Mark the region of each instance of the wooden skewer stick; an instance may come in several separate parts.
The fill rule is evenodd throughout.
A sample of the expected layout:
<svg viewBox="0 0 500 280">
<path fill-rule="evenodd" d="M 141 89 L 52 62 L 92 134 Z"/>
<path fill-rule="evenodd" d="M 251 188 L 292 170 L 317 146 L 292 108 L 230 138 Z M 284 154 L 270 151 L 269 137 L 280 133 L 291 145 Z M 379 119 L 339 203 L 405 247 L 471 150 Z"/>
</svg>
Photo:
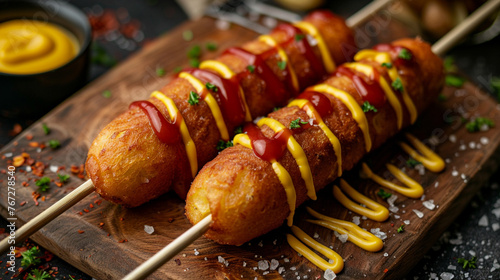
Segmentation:
<svg viewBox="0 0 500 280">
<path fill-rule="evenodd" d="M 95 188 L 90 179 L 73 191 L 60 201 L 56 203 L 16 231 L 16 240 L 24 240 L 61 214 L 82 199 L 95 190 Z M 347 25 L 352 28 L 360 24 L 393 0 L 375 0 L 352 16 L 346 21 Z M 0 253 L 5 252 L 10 246 L 8 243 L 8 238 L 6 238 L 0 242 Z"/>
<path fill-rule="evenodd" d="M 432 51 L 436 54 L 442 56 L 454 46 L 462 40 L 465 36 L 471 32 L 483 21 L 494 12 L 500 8 L 500 0 L 489 0 L 480 7 L 464 20 L 460 24 L 454 28 L 444 36 L 432 46 Z"/>
<path fill-rule="evenodd" d="M 94 191 L 95 187 L 90 179 L 81 185 L 76 189 L 54 204 L 37 216 L 28 222 L 23 226 L 16 231 L 15 235 L 16 245 L 22 242 L 32 234 L 48 223 L 82 199 Z M 5 251 L 12 245 L 8 243 L 9 241 L 8 237 L 0 242 L 0 253 Z"/>
<path fill-rule="evenodd" d="M 173 241 L 150 259 L 141 265 L 124 278 L 126 280 L 139 279 L 143 279 L 160 267 L 181 251 L 191 244 L 189 240 L 192 242 L 205 233 L 209 228 L 212 221 L 211 214 L 210 214 L 179 237 Z M 462 39 L 476 27 L 481 22 L 494 12 L 500 7 L 500 0 L 490 0 L 479 8 L 460 24 L 453 29 L 439 40 L 432 47 L 433 52 L 438 55 L 444 55 L 451 47 Z"/>
</svg>

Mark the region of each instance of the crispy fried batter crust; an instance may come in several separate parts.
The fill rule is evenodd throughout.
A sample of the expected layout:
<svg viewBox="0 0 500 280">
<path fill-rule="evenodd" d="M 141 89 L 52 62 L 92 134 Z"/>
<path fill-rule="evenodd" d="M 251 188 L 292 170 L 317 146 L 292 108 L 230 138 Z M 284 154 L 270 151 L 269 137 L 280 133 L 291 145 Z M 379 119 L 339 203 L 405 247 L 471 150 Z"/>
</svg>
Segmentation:
<svg viewBox="0 0 500 280">
<path fill-rule="evenodd" d="M 96 188 L 97 192 L 107 200 L 130 207 L 138 206 L 168 191 L 172 188 L 184 199 L 192 179 L 188 159 L 182 142 L 176 145 L 167 145 L 159 141 L 150 126 L 148 118 L 137 108 L 126 112 L 118 117 L 104 128 L 91 145 L 86 162 L 86 169 Z M 217 155 L 216 147 L 220 137 L 215 121 L 206 103 L 202 101 L 196 106 L 192 106 L 187 103 L 189 92 L 195 89 L 184 79 L 176 78 L 159 91 L 173 99 L 185 120 L 197 150 L 198 164 L 200 168 Z M 311 21 L 323 35 L 337 64 L 345 62 L 351 57 L 342 55 L 340 47 L 344 45 L 355 46 L 352 32 L 338 16 L 322 21 Z M 273 103 L 269 97 L 265 95 L 265 82 L 252 73 L 240 81 L 252 116 L 265 115 L 278 105 Z M 314 74 L 309 64 L 291 43 L 283 48 L 289 57 L 291 66 L 295 69 L 302 89 L 313 84 L 321 78 Z M 246 71 L 247 62 L 233 55 L 224 55 L 217 59 L 224 63 L 237 74 Z M 256 40 L 241 46 L 246 50 L 258 54 L 268 50 L 272 47 Z M 277 66 L 278 56 L 273 55 L 265 60 L 281 81 L 285 79 L 282 72 Z M 167 117 L 168 113 L 160 102 L 153 98 L 149 100 Z M 279 42 L 285 40 L 284 32 L 279 31 L 269 34 Z M 320 58 L 319 51 L 315 46 L 314 50 Z M 227 126 L 229 131 L 233 131 L 234 127 Z"/>
<path fill-rule="evenodd" d="M 193 225 L 210 213 L 214 222 L 206 236 L 222 244 L 239 245 L 280 226 L 288 215 L 289 210 L 284 190 L 270 163 L 255 156 L 252 150 L 239 145 L 223 151 L 213 160 L 205 165 L 193 183 L 187 198 L 186 213 Z M 429 45 L 418 39 L 403 39 L 392 43 L 409 49 L 413 54 L 415 63 L 409 67 L 400 67 L 400 74 L 408 92 L 420 113 L 437 95 L 442 90 L 444 76 L 441 59 L 432 53 Z M 315 188 L 319 190 L 337 178 L 337 161 L 332 147 L 324 133 L 316 125 L 294 134 L 295 140 L 301 145 L 307 156 L 314 180 Z M 335 111 L 323 120 L 338 138 L 342 147 L 343 170 L 349 170 L 366 154 L 362 132 L 345 105 L 333 97 L 327 95 Z M 389 138 L 398 132 L 395 112 L 387 101 L 384 107 L 378 109 L 378 113 L 368 112 L 366 114 L 370 127 L 370 133 L 374 148 L 380 146 Z M 305 185 L 295 160 L 288 151 L 279 161 L 290 172 L 297 194 L 297 207 L 307 199 Z M 287 107 L 268 115 L 287 126 L 296 118 L 309 119 L 305 112 L 297 107 Z M 361 104 L 361 99 L 351 80 L 345 77 L 330 77 L 326 83 L 349 93 Z M 410 125 L 409 114 L 404 105 L 404 126 Z M 371 63 L 382 75 L 387 75 L 384 68 L 375 63 Z M 268 136 L 275 134 L 270 128 L 263 126 L 263 132 Z"/>
</svg>

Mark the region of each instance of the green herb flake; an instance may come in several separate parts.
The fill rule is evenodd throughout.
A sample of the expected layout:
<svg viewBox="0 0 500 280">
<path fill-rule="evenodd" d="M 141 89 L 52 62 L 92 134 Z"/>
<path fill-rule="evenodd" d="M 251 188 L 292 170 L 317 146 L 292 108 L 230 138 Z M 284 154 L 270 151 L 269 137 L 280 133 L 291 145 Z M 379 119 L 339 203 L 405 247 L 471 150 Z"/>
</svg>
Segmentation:
<svg viewBox="0 0 500 280">
<path fill-rule="evenodd" d="M 491 119 L 482 117 L 479 117 L 475 119 L 470 121 L 466 124 L 466 129 L 470 132 L 476 132 L 486 130 L 492 127 L 494 127 L 495 124 L 494 123 Z"/>
<path fill-rule="evenodd" d="M 44 123 L 42 123 L 42 128 L 46 136 L 47 135 L 51 132 L 49 131 L 51 131 L 49 127 Z"/>
<path fill-rule="evenodd" d="M 61 183 L 66 183 L 70 178 L 70 176 L 66 174 L 57 174 L 58 177 Z"/>
<path fill-rule="evenodd" d="M 393 65 L 391 64 L 393 63 L 388 62 L 390 63 L 386 62 L 384 62 L 380 65 L 383 67 L 387 67 L 385 68 L 391 69 Z"/>
<path fill-rule="evenodd" d="M 42 261 L 36 256 L 41 253 L 40 252 L 40 251 L 37 247 L 33 247 L 22 253 L 21 254 L 22 258 L 21 262 L 21 266 L 25 268 L 25 269 L 32 265 L 35 265 L 40 263 Z"/>
<path fill-rule="evenodd" d="M 188 103 L 191 105 L 197 105 L 199 103 L 200 97 L 196 92 L 192 91 L 191 91 L 189 96 Z"/>
<path fill-rule="evenodd" d="M 212 84 L 208 82 L 207 82 L 205 86 L 206 86 L 207 89 L 214 92 L 218 92 L 219 88 L 218 90 L 218 87 L 213 84 Z"/>
<path fill-rule="evenodd" d="M 255 67 L 254 65 L 249 65 L 246 67 L 247 69 L 250 73 L 254 73 Z"/>
<path fill-rule="evenodd" d="M 304 34 L 296 34 L 294 38 L 296 42 L 297 41 L 301 41 L 304 37 Z"/>
<path fill-rule="evenodd" d="M 56 149 L 60 147 L 61 145 L 59 141 L 54 139 L 50 140 L 49 140 L 48 144 L 52 149 Z"/>
<path fill-rule="evenodd" d="M 115 65 L 117 63 L 115 59 L 109 55 L 105 48 L 104 48 L 98 44 L 99 43 L 94 42 L 91 47 L 92 51 L 91 62 L 94 64 L 103 66 L 107 67 L 111 67 Z"/>
<path fill-rule="evenodd" d="M 399 77 L 397 78 L 391 83 L 393 84 L 391 84 L 393 88 L 399 92 L 403 92 L 404 89 L 403 86 L 401 79 Z"/>
<path fill-rule="evenodd" d="M 387 192 L 383 189 L 379 189 L 379 192 L 378 190 L 377 195 L 383 199 L 386 199 L 392 196 L 392 194 Z"/>
<path fill-rule="evenodd" d="M 189 64 L 191 67 L 195 67 L 195 68 L 199 67 L 200 63 L 200 60 L 196 58 L 191 58 L 193 59 L 189 59 Z"/>
<path fill-rule="evenodd" d="M 166 73 L 165 69 L 161 67 L 157 67 L 156 70 L 156 75 L 159 77 L 161 77 L 165 75 Z"/>
<path fill-rule="evenodd" d="M 438 101 L 441 101 L 442 102 L 447 100 L 447 97 L 443 94 L 442 93 L 438 95 Z"/>
<path fill-rule="evenodd" d="M 406 163 L 409 167 L 413 168 L 418 165 L 422 163 L 418 161 L 413 158 L 410 157 L 406 162 Z"/>
<path fill-rule="evenodd" d="M 112 94 L 110 90 L 106 90 L 102 92 L 102 96 L 105 98 L 110 98 Z"/>
<path fill-rule="evenodd" d="M 362 106 L 363 113 L 364 111 L 365 113 L 370 111 L 377 112 L 377 109 L 367 101 L 365 101 Z"/>
<path fill-rule="evenodd" d="M 404 48 L 402 49 L 401 49 L 398 55 L 399 58 L 406 60 L 410 60 L 412 57 L 412 53 L 406 49 Z"/>
<path fill-rule="evenodd" d="M 190 30 L 185 30 L 182 34 L 183 39 L 186 41 L 190 41 L 192 40 L 194 36 L 192 31 Z"/>
<path fill-rule="evenodd" d="M 309 123 L 304 121 L 303 121 L 299 118 L 296 119 L 292 121 L 291 122 L 289 126 L 290 129 L 296 129 L 301 127 L 301 125 L 304 125 Z"/>
<path fill-rule="evenodd" d="M 199 45 L 195 45 L 189 49 L 187 53 L 187 57 L 191 59 L 198 59 L 201 55 L 201 47 Z"/>
<path fill-rule="evenodd" d="M 180 73 L 182 71 L 182 67 L 178 66 L 174 68 L 173 71 L 175 73 Z"/>
<path fill-rule="evenodd" d="M 403 233 L 405 230 L 405 224 L 402 224 L 397 230 L 398 233 Z"/>
<path fill-rule="evenodd" d="M 457 68 L 455 64 L 454 57 L 450 56 L 448 56 L 444 59 L 443 66 L 446 72 L 456 72 L 457 70 Z"/>
<path fill-rule="evenodd" d="M 48 280 L 53 279 L 53 277 L 45 271 L 37 269 L 33 269 L 32 272 L 33 273 L 30 273 L 26 279 L 27 280 Z"/>
<path fill-rule="evenodd" d="M 273 110 L 273 112 L 275 112 L 281 109 L 281 107 L 274 107 Z"/>
<path fill-rule="evenodd" d="M 206 49 L 210 51 L 216 51 L 218 47 L 216 43 L 212 42 L 207 42 L 205 45 Z"/>
<path fill-rule="evenodd" d="M 476 260 L 478 259 L 474 256 L 469 260 L 462 258 L 458 258 L 458 263 L 462 265 L 463 269 L 474 268 L 476 268 Z"/>
<path fill-rule="evenodd" d="M 287 62 L 285 61 L 278 61 L 277 64 L 280 70 L 282 70 L 286 69 Z"/>
<path fill-rule="evenodd" d="M 465 82 L 465 80 L 464 78 L 453 75 L 446 75 L 445 80 L 446 85 L 447 85 L 459 88 L 462 87 Z"/>
<path fill-rule="evenodd" d="M 234 133 L 235 134 L 239 134 L 243 133 L 243 129 L 242 126 L 239 126 L 235 128 Z"/>
<path fill-rule="evenodd" d="M 495 94 L 498 101 L 500 102 L 500 78 L 498 77 L 492 77 L 490 81 L 490 84 L 493 89 L 494 93 Z"/>
<path fill-rule="evenodd" d="M 233 142 L 232 140 L 228 141 L 220 140 L 219 141 L 217 145 L 217 150 L 220 151 L 221 151 L 229 147 L 232 147 L 233 146 Z"/>
<path fill-rule="evenodd" d="M 44 192 L 46 191 L 50 188 L 50 184 L 51 180 L 49 177 L 42 177 L 42 178 L 35 182 L 36 186 L 40 187 L 39 188 L 38 190 L 42 192 Z"/>
</svg>

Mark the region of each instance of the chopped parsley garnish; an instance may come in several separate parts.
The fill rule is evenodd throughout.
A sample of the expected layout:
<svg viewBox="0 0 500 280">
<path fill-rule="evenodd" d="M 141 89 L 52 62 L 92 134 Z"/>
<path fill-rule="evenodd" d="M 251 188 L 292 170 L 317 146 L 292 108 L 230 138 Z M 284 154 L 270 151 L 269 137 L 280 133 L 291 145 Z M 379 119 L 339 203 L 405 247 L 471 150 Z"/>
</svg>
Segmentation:
<svg viewBox="0 0 500 280">
<path fill-rule="evenodd" d="M 298 118 L 294 120 L 290 123 L 289 128 L 292 129 L 300 128 L 302 126 L 300 125 L 308 124 L 308 122 L 303 121 L 299 118 Z"/>
<path fill-rule="evenodd" d="M 273 110 L 273 112 L 277 111 L 281 109 L 281 107 L 274 107 Z"/>
<path fill-rule="evenodd" d="M 286 68 L 287 62 L 285 61 L 278 61 L 277 64 L 280 70 L 284 70 Z"/>
<path fill-rule="evenodd" d="M 296 34 L 294 38 L 295 38 L 295 41 L 299 41 L 303 39 L 304 38 L 304 34 Z"/>
<path fill-rule="evenodd" d="M 383 67 L 385 67 L 389 69 L 392 68 L 393 64 L 392 66 L 392 63 L 383 62 L 381 65 Z"/>
<path fill-rule="evenodd" d="M 205 46 L 207 50 L 212 51 L 216 51 L 218 47 L 216 43 L 212 42 L 207 42 Z"/>
<path fill-rule="evenodd" d="M 477 258 L 474 256 L 469 260 L 462 258 L 458 258 L 458 263 L 462 265 L 463 269 L 474 268 L 476 268 L 476 262 Z"/>
<path fill-rule="evenodd" d="M 36 247 L 32 247 L 32 248 L 22 253 L 21 254 L 22 257 L 21 264 L 25 269 L 30 266 L 33 265 L 39 264 L 41 261 L 37 256 L 39 253 L 40 255 L 40 250 Z"/>
<path fill-rule="evenodd" d="M 30 273 L 26 279 L 27 280 L 46 280 L 53 279 L 51 275 L 46 272 L 47 271 L 37 269 L 33 269 L 31 275 Z"/>
<path fill-rule="evenodd" d="M 51 132 L 49 131 L 51 131 L 49 127 L 44 123 L 42 123 L 42 128 L 46 136 L 47 135 Z"/>
<path fill-rule="evenodd" d="M 387 192 L 383 189 L 379 189 L 379 192 L 378 190 L 377 195 L 383 199 L 386 199 L 392 196 L 392 194 Z"/>
<path fill-rule="evenodd" d="M 102 96 L 106 98 L 110 98 L 111 96 L 111 92 L 110 90 L 106 90 L 102 92 Z"/>
<path fill-rule="evenodd" d="M 218 92 L 218 87 L 213 84 L 212 84 L 208 82 L 205 85 L 207 89 L 212 91 L 214 92 Z"/>
<path fill-rule="evenodd" d="M 447 97 L 445 95 L 441 93 L 441 94 L 438 95 L 438 100 L 441 101 L 446 101 L 447 99 Z"/>
<path fill-rule="evenodd" d="M 158 67 L 156 69 L 156 74 L 159 78 L 160 77 L 164 76 L 166 72 L 164 68 Z"/>
<path fill-rule="evenodd" d="M 485 128 L 490 128 L 494 126 L 494 122 L 491 119 L 482 117 L 479 117 L 471 121 L 469 121 L 466 125 L 466 129 L 470 132 L 476 132 L 484 129 Z"/>
<path fill-rule="evenodd" d="M 189 49 L 187 53 L 187 57 L 191 59 L 198 59 L 201 55 L 201 49 L 199 45 L 195 45 L 190 49 Z"/>
<path fill-rule="evenodd" d="M 405 231 L 405 224 L 402 224 L 397 230 L 398 233 L 401 233 Z"/>
<path fill-rule="evenodd" d="M 498 77 L 492 77 L 490 81 L 490 84 L 493 89 L 494 92 L 496 96 L 498 101 L 500 101 L 500 78 Z"/>
<path fill-rule="evenodd" d="M 446 75 L 445 80 L 446 85 L 447 85 L 459 88 L 460 87 L 462 87 L 465 81 L 465 79 L 464 78 L 453 75 Z"/>
<path fill-rule="evenodd" d="M 400 92 L 403 92 L 403 85 L 401 80 L 398 76 L 398 78 L 392 82 L 392 87 L 396 90 Z"/>
<path fill-rule="evenodd" d="M 178 66 L 174 68 L 173 71 L 175 73 L 180 73 L 182 71 L 182 67 Z"/>
<path fill-rule="evenodd" d="M 191 91 L 189 96 L 188 103 L 191 105 L 197 105 L 199 103 L 200 97 L 196 92 L 192 91 Z"/>
<path fill-rule="evenodd" d="M 235 128 L 234 132 L 235 134 L 239 134 L 243 133 L 243 129 L 242 126 L 239 126 Z"/>
<path fill-rule="evenodd" d="M 365 101 L 362 106 L 363 113 L 364 112 L 368 112 L 370 111 L 377 112 L 377 109 L 367 101 Z"/>
<path fill-rule="evenodd" d="M 191 58 L 193 59 L 189 59 L 189 63 L 191 67 L 199 67 L 200 63 L 200 60 L 197 58 Z"/>
<path fill-rule="evenodd" d="M 194 36 L 193 37 L 193 32 L 190 30 L 185 30 L 182 35 L 184 40 L 186 41 L 190 41 L 192 40 Z"/>
<path fill-rule="evenodd" d="M 61 145 L 59 141 L 54 139 L 50 140 L 49 140 L 48 144 L 52 149 L 56 149 L 60 147 Z"/>
<path fill-rule="evenodd" d="M 58 176 L 61 183 L 66 183 L 70 178 L 70 176 L 66 174 L 57 174 L 57 176 Z"/>
<path fill-rule="evenodd" d="M 39 191 L 43 192 L 47 191 L 50 187 L 50 185 L 51 179 L 48 177 L 43 177 L 37 181 L 36 181 L 35 185 L 39 187 Z"/>
<path fill-rule="evenodd" d="M 412 57 L 412 56 L 411 52 L 404 48 L 402 49 L 401 49 L 398 55 L 399 58 L 406 60 L 410 60 Z"/>
<path fill-rule="evenodd" d="M 406 162 L 406 163 L 408 166 L 413 168 L 414 167 L 422 163 L 418 161 L 413 158 L 410 157 Z"/>
<path fill-rule="evenodd" d="M 94 42 L 91 47 L 92 51 L 91 63 L 107 67 L 111 67 L 115 65 L 117 63 L 115 59 L 108 53 L 106 49 L 94 41 Z"/>
<path fill-rule="evenodd" d="M 453 72 L 457 71 L 457 68 L 455 64 L 454 59 L 452 56 L 447 56 L 444 60 L 444 61 L 443 65 L 446 72 Z"/>
<path fill-rule="evenodd" d="M 232 147 L 233 146 L 233 142 L 232 140 L 228 141 L 220 140 L 219 141 L 217 145 L 217 150 L 220 151 L 221 151 L 229 147 Z"/>
<path fill-rule="evenodd" d="M 254 65 L 249 65 L 246 67 L 247 69 L 250 73 L 254 73 L 255 67 Z"/>
</svg>

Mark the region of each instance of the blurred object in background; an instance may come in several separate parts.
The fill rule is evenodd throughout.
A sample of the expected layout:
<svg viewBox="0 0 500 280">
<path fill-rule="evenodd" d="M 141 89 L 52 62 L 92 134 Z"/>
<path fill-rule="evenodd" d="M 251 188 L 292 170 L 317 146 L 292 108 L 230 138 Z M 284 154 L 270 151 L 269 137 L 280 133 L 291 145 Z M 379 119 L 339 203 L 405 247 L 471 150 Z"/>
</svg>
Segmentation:
<svg viewBox="0 0 500 280">
<path fill-rule="evenodd" d="M 324 4 L 324 0 L 305 0 L 307 1 L 301 0 L 275 0 L 275 3 L 276 2 L 285 8 L 288 9 L 299 12 L 303 12 L 317 8 Z"/>
</svg>

